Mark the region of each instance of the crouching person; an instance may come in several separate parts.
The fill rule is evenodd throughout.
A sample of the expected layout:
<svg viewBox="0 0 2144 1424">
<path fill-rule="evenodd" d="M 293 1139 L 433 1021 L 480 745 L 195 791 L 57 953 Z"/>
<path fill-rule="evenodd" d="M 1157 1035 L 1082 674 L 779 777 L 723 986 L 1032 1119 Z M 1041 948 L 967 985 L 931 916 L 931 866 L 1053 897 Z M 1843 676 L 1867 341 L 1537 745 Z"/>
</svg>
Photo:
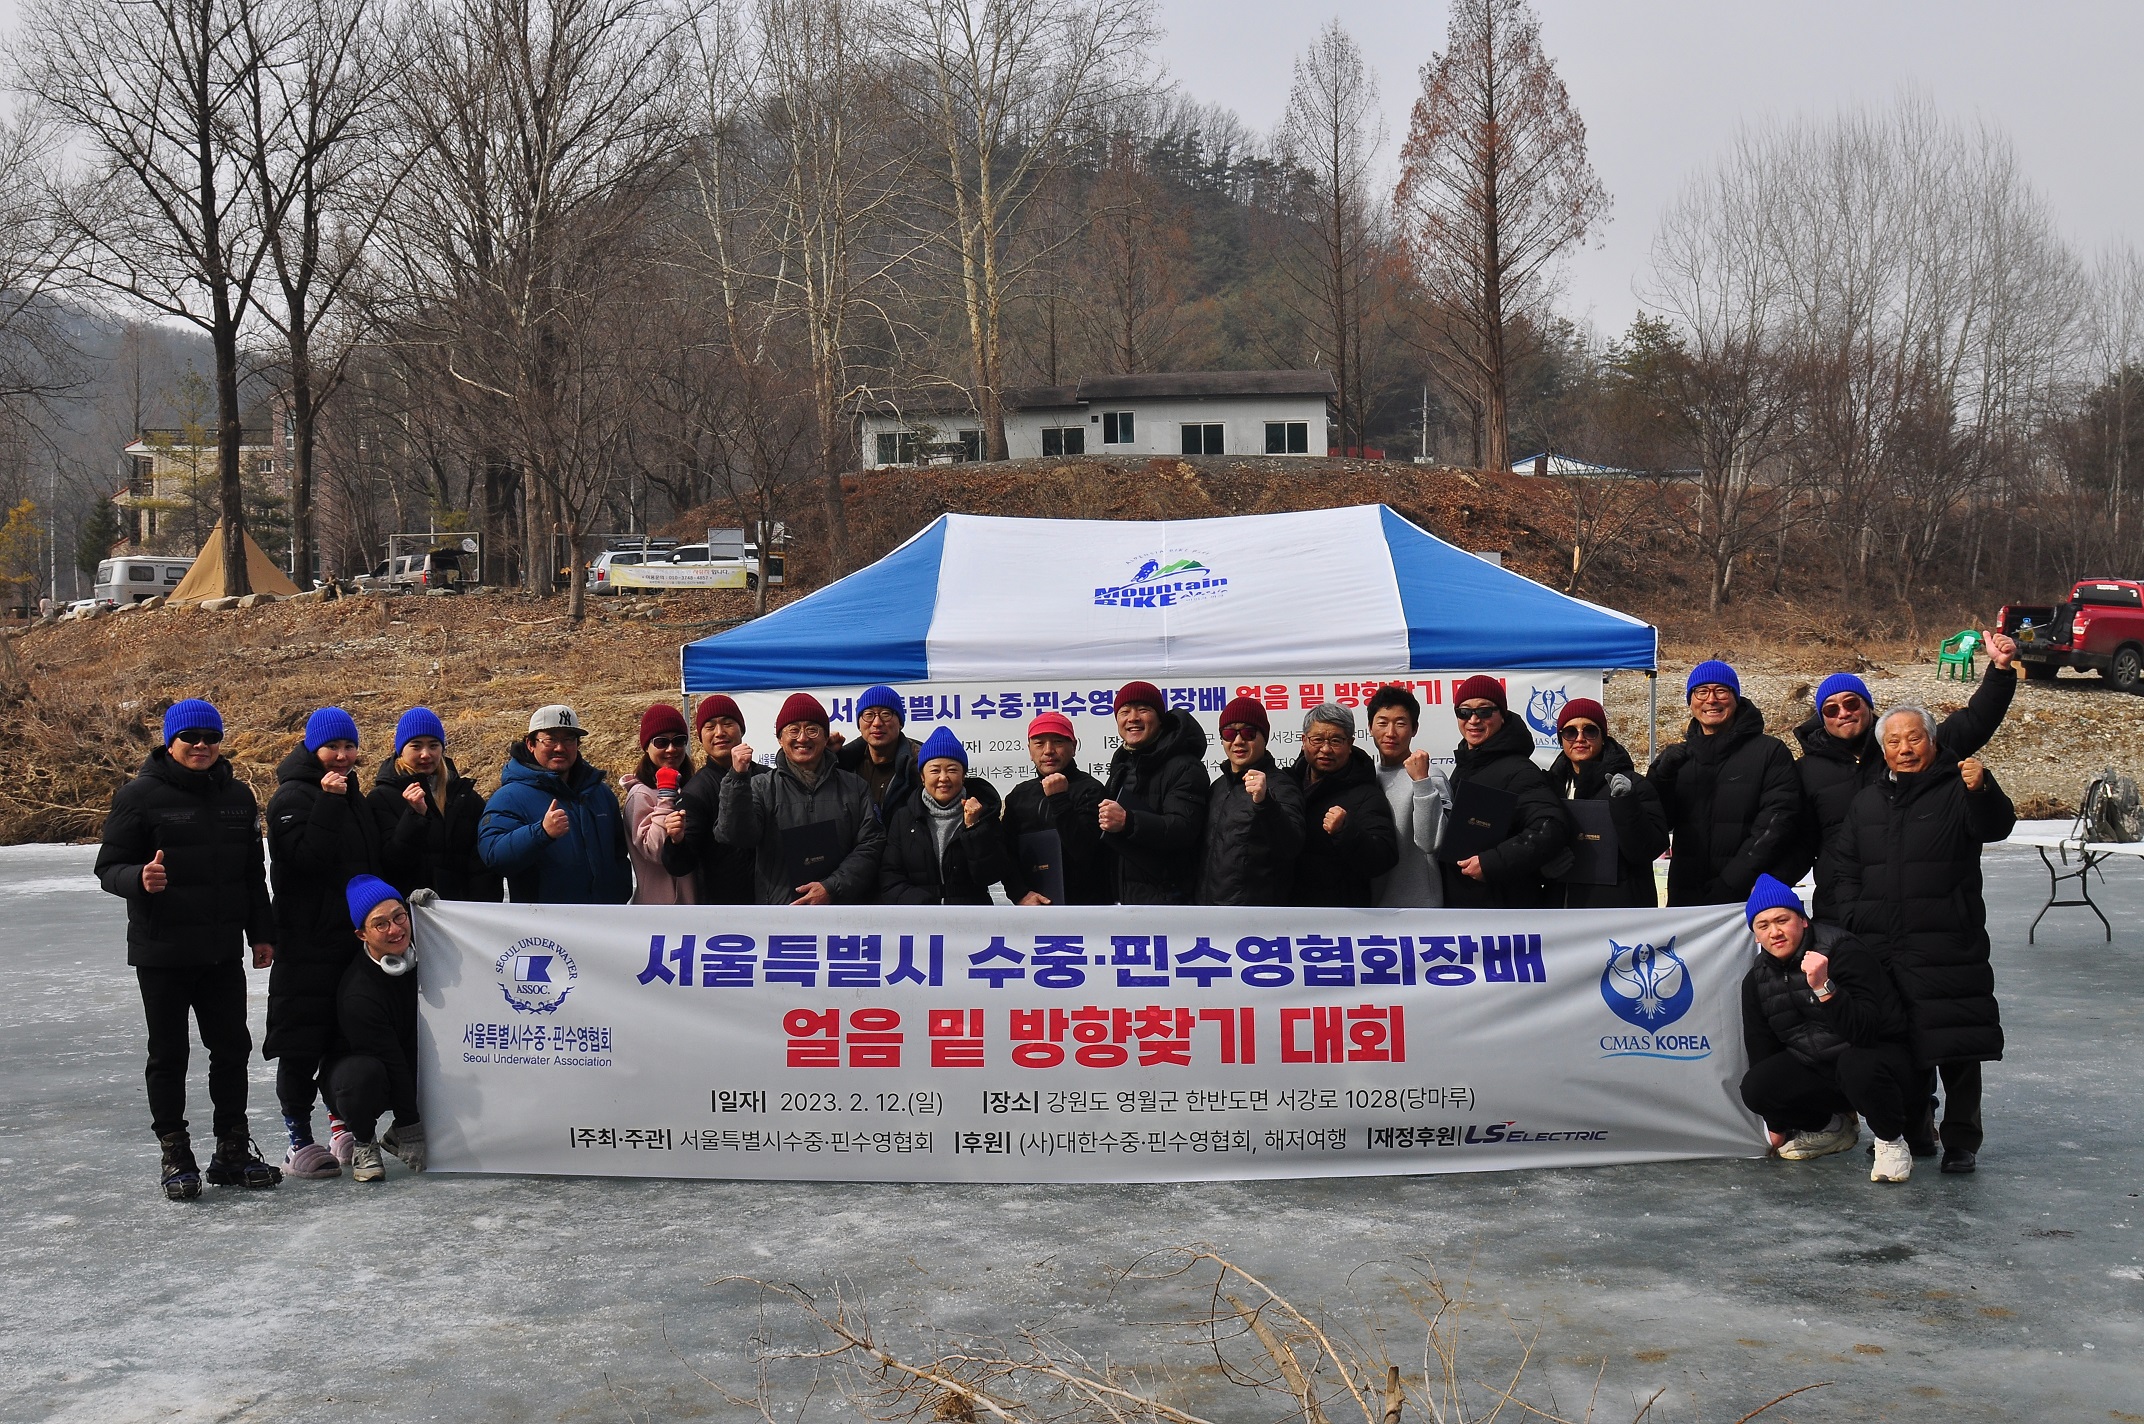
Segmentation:
<svg viewBox="0 0 2144 1424">
<path fill-rule="evenodd" d="M 1857 1114 L 1867 1119 L 1876 1140 L 1872 1182 L 1904 1182 L 1911 1176 L 1912 1154 L 1905 1139 L 1909 1109 L 1921 1093 L 1911 1047 L 1911 1028 L 1904 1002 L 1882 961 L 1848 932 L 1835 926 L 1811 924 L 1792 888 L 1768 875 L 1760 875 L 1745 913 L 1762 952 L 1744 979 L 1742 998 L 1744 1034 L 1750 1064 L 1740 1088 L 1746 1106 L 1765 1120 L 1772 1146 L 1784 1160 L 1805 1160 L 1848 1150 L 1858 1140 Z"/>
<path fill-rule="evenodd" d="M 416 1068 L 418 995 L 409 911 L 392 886 L 370 875 L 351 879 L 345 893 L 351 921 L 362 949 L 342 975 L 336 997 L 336 1027 L 323 1077 L 327 1100 L 350 1134 L 349 1163 L 353 1182 L 383 1181 L 382 1147 L 418 1173 L 426 1167 L 426 1139 L 418 1105 Z M 375 1135 L 379 1118 L 391 1108 L 395 1125 L 382 1140 Z"/>
<path fill-rule="evenodd" d="M 1006 855 L 1000 825 L 1000 797 L 986 781 L 967 777 L 967 753 L 951 729 L 940 727 L 922 744 L 915 757 L 920 766 L 920 782 L 900 804 L 885 807 L 887 825 L 885 846 L 877 883 L 880 904 L 990 904 L 990 887 L 1005 875 Z"/>
</svg>

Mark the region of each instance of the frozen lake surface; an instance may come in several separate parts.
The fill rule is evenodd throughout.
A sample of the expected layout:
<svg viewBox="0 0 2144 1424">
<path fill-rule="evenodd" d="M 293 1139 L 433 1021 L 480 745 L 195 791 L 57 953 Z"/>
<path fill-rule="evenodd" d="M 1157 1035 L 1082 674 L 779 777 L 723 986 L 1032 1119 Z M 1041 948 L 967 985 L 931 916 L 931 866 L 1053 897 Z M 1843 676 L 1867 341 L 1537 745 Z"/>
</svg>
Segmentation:
<svg viewBox="0 0 2144 1424">
<path fill-rule="evenodd" d="M 92 847 L 0 849 L 8 985 L 0 1016 L 0 1420 L 488 1420 L 746 1418 L 694 1373 L 748 1384 L 744 1350 L 760 1316 L 737 1274 L 855 1291 L 898 1331 L 925 1321 L 956 1331 L 1048 1330 L 1095 1356 L 1196 1367 L 1176 1322 L 1200 1309 L 1195 1286 L 1118 1277 L 1146 1251 L 1206 1241 L 1304 1304 L 1383 1315 L 1396 1359 L 1419 1368 L 1421 1339 L 1391 1283 L 1410 1257 L 1425 1258 L 1475 1306 L 1462 1316 L 1483 1363 L 1512 1356 L 1504 1311 L 1537 1341 L 1530 1398 L 1579 1419 L 1599 1375 L 1597 1419 L 1625 1420 L 1664 1386 L 1650 1419 L 1731 1421 L 1789 1389 L 1827 1381 L 1764 1419 L 2144 1419 L 2144 1251 L 2136 1232 L 2144 1170 L 2144 1099 L 2137 1090 L 2144 997 L 2144 866 L 2114 863 L 2101 896 L 2117 929 L 2110 947 L 2086 911 L 2054 910 L 2033 948 L 2023 938 L 2047 882 L 2036 856 L 2001 850 L 1988 858 L 2009 1058 L 1988 1070 L 1987 1144 L 1977 1176 L 1941 1177 L 1927 1161 L 1903 1188 L 1873 1187 L 1861 1152 L 1800 1165 L 1753 1160 L 1463 1176 L 1154 1186 L 808 1185 L 424 1176 L 361 1189 L 342 1179 L 167 1204 L 159 1193 L 143 1095 L 140 1001 L 123 953 L 123 907 L 89 878 Z M 1283 1406 L 1219 1384 L 1208 1361 L 1171 1397 L 1215 1420 L 1273 1419 Z M 262 1151 L 281 1154 L 268 1066 L 255 1061 L 252 1101 Z M 188 1105 L 198 1126 L 208 1119 L 199 1047 Z M 252 975 L 257 1042 L 266 976 Z M 845 1413 L 823 1394 L 802 1417 Z"/>
</svg>

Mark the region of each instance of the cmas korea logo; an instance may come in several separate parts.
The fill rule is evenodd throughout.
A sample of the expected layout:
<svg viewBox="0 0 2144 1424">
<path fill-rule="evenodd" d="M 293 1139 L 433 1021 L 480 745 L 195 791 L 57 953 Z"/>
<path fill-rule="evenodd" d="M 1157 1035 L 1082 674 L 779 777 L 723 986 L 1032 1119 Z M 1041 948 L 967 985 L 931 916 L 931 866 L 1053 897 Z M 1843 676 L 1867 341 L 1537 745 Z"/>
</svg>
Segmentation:
<svg viewBox="0 0 2144 1424">
<path fill-rule="evenodd" d="M 558 1012 L 577 982 L 577 968 L 570 954 L 560 945 L 546 937 L 532 936 L 513 943 L 495 960 L 494 973 L 504 999 L 516 1013 L 553 1015 Z"/>
<path fill-rule="evenodd" d="M 1524 714 L 1525 721 L 1537 735 L 1537 741 L 1544 745 L 1557 745 L 1558 739 L 1557 716 L 1570 697 L 1567 687 L 1559 686 L 1554 688 L 1537 688 L 1531 693 Z"/>
<path fill-rule="evenodd" d="M 1127 582 L 1094 589 L 1095 607 L 1150 608 L 1168 607 L 1226 595 L 1229 582 L 1193 553 L 1153 554 L 1137 561 Z"/>
<path fill-rule="evenodd" d="M 1603 1057 L 1643 1056 L 1687 1062 L 1708 1057 L 1713 1050 L 1707 1035 L 1665 1032 L 1687 1014 L 1694 1001 L 1694 983 L 1671 938 L 1663 947 L 1644 944 L 1626 946 L 1610 941 L 1609 955 L 1599 984 L 1606 1007 L 1638 1031 L 1603 1035 L 1599 1040 Z"/>
</svg>

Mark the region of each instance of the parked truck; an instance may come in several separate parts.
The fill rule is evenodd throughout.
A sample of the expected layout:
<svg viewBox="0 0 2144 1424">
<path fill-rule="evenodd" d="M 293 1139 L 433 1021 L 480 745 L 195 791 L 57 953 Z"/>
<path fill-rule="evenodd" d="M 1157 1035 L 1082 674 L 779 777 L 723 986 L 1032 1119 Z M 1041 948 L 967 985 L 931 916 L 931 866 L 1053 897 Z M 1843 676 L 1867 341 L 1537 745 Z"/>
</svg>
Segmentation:
<svg viewBox="0 0 2144 1424">
<path fill-rule="evenodd" d="M 2029 679 L 2052 679 L 2062 667 L 2094 671 L 2111 687 L 2129 693 L 2144 692 L 2144 581 L 2113 578 L 2087 578 L 2076 583 L 2067 602 L 2057 605 L 2006 605 L 1999 614 L 1999 629 L 2018 640 L 2018 660 Z"/>
</svg>

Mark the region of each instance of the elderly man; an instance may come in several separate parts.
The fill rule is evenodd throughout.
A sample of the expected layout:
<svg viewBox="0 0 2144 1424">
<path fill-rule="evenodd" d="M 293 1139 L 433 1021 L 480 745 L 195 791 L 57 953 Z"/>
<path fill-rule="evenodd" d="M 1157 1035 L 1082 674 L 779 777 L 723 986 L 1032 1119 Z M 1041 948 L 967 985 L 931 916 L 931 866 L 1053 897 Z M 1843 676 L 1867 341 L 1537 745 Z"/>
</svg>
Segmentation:
<svg viewBox="0 0 2144 1424">
<path fill-rule="evenodd" d="M 504 876 L 515 903 L 622 904 L 631 900 L 632 879 L 622 812 L 608 777 L 581 757 L 584 728 L 572 707 L 555 703 L 535 710 L 524 738 L 511 746 L 499 789 L 490 796 L 479 824 L 478 851 L 486 867 Z"/>
<path fill-rule="evenodd" d="M 1265 707 L 1253 698 L 1238 697 L 1225 706 L 1218 725 L 1226 762 L 1209 790 L 1205 844 L 1197 898 L 1202 905 L 1289 905 L 1304 837 L 1304 800 L 1299 781 L 1281 772 L 1267 749 L 1270 727 Z"/>
<path fill-rule="evenodd" d="M 1388 685 L 1379 688 L 1366 706 L 1371 739 L 1378 752 L 1378 777 L 1400 836 L 1395 867 L 1376 880 L 1372 904 L 1385 908 L 1437 907 L 1443 903 L 1441 880 L 1433 859 L 1449 808 L 1452 791 L 1443 773 L 1433 766 L 1428 751 L 1415 749 L 1412 742 L 1419 729 L 1420 703 L 1409 689 Z"/>
<path fill-rule="evenodd" d="M 1504 685 L 1495 678 L 1479 674 L 1461 681 L 1452 691 L 1461 740 L 1455 751 L 1452 820 L 1438 851 L 1445 906 L 1459 908 L 1537 908 L 1551 903 L 1542 868 L 1567 847 L 1574 831 L 1568 814 L 1544 772 L 1533 761 L 1533 737 L 1523 723 L 1509 718 Z M 1471 782 L 1492 794 L 1478 799 L 1464 789 Z M 1492 798 L 1498 805 L 1492 819 L 1485 807 Z"/>
<path fill-rule="evenodd" d="M 904 734 L 905 702 L 893 688 L 879 684 L 866 689 L 857 699 L 855 712 L 859 733 L 858 740 L 841 744 L 833 755 L 837 766 L 860 777 L 867 785 L 873 810 L 882 825 L 887 824 L 894 810 L 908 801 L 919 782 L 918 743 Z"/>
<path fill-rule="evenodd" d="M 1857 1140 L 1856 1114 L 1867 1118 L 1877 1140 L 1871 1181 L 1895 1183 L 1909 1180 L 1913 1157 L 1903 1137 L 1912 1107 L 1921 1095 L 1920 1075 L 1913 1065 L 1908 1014 L 1890 974 L 1879 957 L 1839 926 L 1811 923 L 1792 889 L 1769 875 L 1761 875 L 1744 912 L 1761 952 L 1742 982 L 1742 1020 L 1749 1063 L 1739 1089 L 1747 1107 L 1766 1121 L 1773 1150 L 1784 1160 L 1806 1160 L 1848 1150 Z"/>
<path fill-rule="evenodd" d="M 1737 672 L 1723 661 L 1702 661 L 1689 675 L 1685 691 L 1692 716 L 1683 742 L 1666 747 L 1647 773 L 1668 815 L 1672 844 L 1666 899 L 1669 906 L 1742 903 L 1762 873 L 1793 884 L 1807 868 L 1800 787 L 1791 752 L 1778 738 L 1765 734 L 1762 710 L 1742 696 Z"/>
<path fill-rule="evenodd" d="M 1367 907 L 1373 904 L 1376 880 L 1394 867 L 1399 855 L 1399 836 L 1373 759 L 1355 743 L 1355 718 L 1349 709 L 1326 702 L 1308 711 L 1303 722 L 1301 756 L 1287 771 L 1303 790 L 1304 843 L 1296 865 L 1293 904 L 1315 906 Z"/>
<path fill-rule="evenodd" d="M 731 752 L 731 775 L 722 782 L 714 839 L 723 846 L 755 849 L 758 898 L 764 904 L 867 903 L 875 896 L 885 836 L 864 779 L 834 764 L 827 713 L 815 697 L 799 692 L 788 698 L 777 715 L 777 736 L 782 750 L 770 775 L 751 777 L 752 748 L 740 742 Z"/>
<path fill-rule="evenodd" d="M 1935 718 L 1923 708 L 1906 705 L 1884 714 L 1875 731 L 1887 768 L 1884 778 L 1856 794 L 1839 836 L 1834 898 L 1843 923 L 1886 959 L 1912 1012 L 1914 1059 L 1940 1075 L 1943 1091 L 1942 1172 L 1974 1171 L 1983 1136 L 1980 1114 L 1983 1061 L 2001 1059 L 2004 1045 L 1993 976 L 1980 864 L 1983 845 L 2006 838 L 2015 823 L 2015 809 L 1990 772 L 1976 759 L 1957 760 L 1943 750 Z M 1917 1114 L 1908 1134 L 1926 1139 L 1929 1124 Z"/>
<path fill-rule="evenodd" d="M 1024 841 L 1032 849 L 1038 842 L 1026 839 L 1045 833 L 1055 837 L 1066 903 L 1086 905 L 1114 903 L 1113 864 L 1103 848 L 1098 808 L 1106 793 L 1101 782 L 1078 767 L 1076 734 L 1071 720 L 1062 713 L 1046 710 L 1029 723 L 1026 746 L 1035 775 L 1015 786 L 1006 796 L 1001 819 L 1008 861 L 1003 883 L 1008 898 L 1020 906 L 1048 905 L 1054 901 L 1030 875 L 1034 860 L 1022 847 Z"/>
<path fill-rule="evenodd" d="M 1795 767 L 1807 801 L 1806 844 L 1815 869 L 1814 911 L 1820 920 L 1835 916 L 1836 851 L 1849 806 L 1861 789 L 1883 779 L 1887 766 L 1873 734 L 1876 717 L 1874 698 L 1860 676 L 1841 671 L 1824 679 L 1817 689 L 1814 712 L 1794 732 L 1803 752 Z M 2013 659 L 2018 645 L 2003 633 L 1984 634 L 1992 664 L 1967 705 L 1940 721 L 1936 735 L 1939 750 L 1957 760 L 1983 749 L 1999 729 L 2020 681 Z"/>
<path fill-rule="evenodd" d="M 1105 846 L 1115 859 L 1116 902 L 1127 904 L 1185 904 L 1194 900 L 1205 832 L 1209 778 L 1204 762 L 1208 737 L 1190 715 L 1166 710 L 1161 692 L 1151 682 L 1135 681 L 1118 690 L 1113 713 L 1122 744 L 1114 754 L 1097 817 Z"/>
</svg>

